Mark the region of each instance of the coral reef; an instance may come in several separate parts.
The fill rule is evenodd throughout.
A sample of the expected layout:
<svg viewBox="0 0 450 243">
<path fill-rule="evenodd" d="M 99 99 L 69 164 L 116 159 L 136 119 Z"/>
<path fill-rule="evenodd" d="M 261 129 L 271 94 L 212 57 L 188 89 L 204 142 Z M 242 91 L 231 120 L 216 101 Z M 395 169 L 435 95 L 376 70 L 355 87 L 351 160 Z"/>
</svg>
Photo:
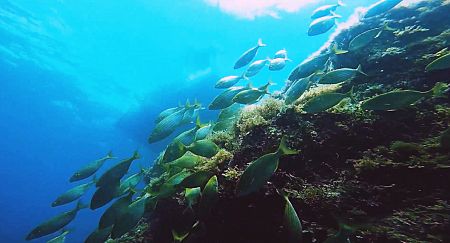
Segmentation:
<svg viewBox="0 0 450 243">
<path fill-rule="evenodd" d="M 423 1 L 412 7 L 401 7 L 379 16 L 365 20 L 335 36 L 334 41 L 345 47 L 354 36 L 366 30 L 382 26 L 385 21 L 398 30 L 393 33 L 385 31 L 371 44 L 356 52 L 333 56 L 332 60 L 334 68 L 363 66 L 368 75 L 357 78 L 340 86 L 324 86 L 309 90 L 291 107 L 284 107 L 281 100 L 271 98 L 243 110 L 231 131 L 213 133 L 209 138 L 222 148 L 217 155 L 200 163 L 196 170 L 213 172 L 217 177 L 219 184 L 218 200 L 210 212 L 202 215 L 187 210 L 183 197 L 179 192 L 158 202 L 157 207 L 142 225 L 152 226 L 129 234 L 144 237 L 138 232 L 144 232 L 145 239 L 132 242 L 172 242 L 172 229 L 185 229 L 200 218 L 200 223 L 189 231 L 190 235 L 182 242 L 288 242 L 287 230 L 283 225 L 284 198 L 277 193 L 281 191 L 286 192 L 303 225 L 303 242 L 323 242 L 338 231 L 345 224 L 353 229 L 350 235 L 351 242 L 450 242 L 450 183 L 450 145 L 448 127 L 450 123 L 449 97 L 438 97 L 424 100 L 407 109 L 394 111 L 363 111 L 358 108 L 358 102 L 378 94 L 397 89 L 429 90 L 438 81 L 449 83 L 448 71 L 424 72 L 425 66 L 442 53 L 443 49 L 448 46 L 450 23 L 450 6 L 448 1 Z M 237 182 L 249 163 L 267 153 L 276 151 L 282 136 L 286 136 L 289 148 L 296 149 L 300 153 L 281 158 L 278 169 L 262 189 L 248 196 L 238 197 L 235 192 Z M 300 111 L 303 102 L 321 93 L 345 89 L 354 88 L 354 100 L 346 99 L 328 111 L 311 115 Z M 159 162 L 155 163 L 148 188 L 159 187 L 169 176 L 158 169 Z"/>
</svg>

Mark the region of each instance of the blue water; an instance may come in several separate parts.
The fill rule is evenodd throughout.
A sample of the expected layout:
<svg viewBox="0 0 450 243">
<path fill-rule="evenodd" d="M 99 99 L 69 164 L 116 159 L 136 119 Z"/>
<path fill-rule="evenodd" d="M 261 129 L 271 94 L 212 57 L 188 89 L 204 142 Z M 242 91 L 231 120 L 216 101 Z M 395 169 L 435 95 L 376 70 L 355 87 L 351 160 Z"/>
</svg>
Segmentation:
<svg viewBox="0 0 450 243">
<path fill-rule="evenodd" d="M 0 223 L 0 242 L 24 242 L 25 235 L 37 224 L 59 213 L 73 208 L 74 204 L 51 209 L 50 204 L 59 194 L 73 186 L 67 180 L 73 172 L 85 163 L 103 156 L 110 150 L 121 159 L 130 155 L 137 148 L 144 157 L 130 171 L 138 171 L 139 164 L 150 166 L 167 141 L 148 145 L 146 139 L 153 126 L 153 120 L 161 110 L 195 98 L 206 106 L 219 91 L 212 88 L 219 77 L 241 73 L 232 70 L 233 64 L 243 51 L 255 45 L 259 37 L 269 46 L 260 50 L 258 57 L 264 58 L 283 48 L 287 49 L 292 62 L 282 71 L 269 73 L 266 69 L 254 79 L 254 85 L 261 85 L 271 78 L 277 85 L 270 90 L 281 88 L 291 69 L 328 40 L 328 34 L 312 37 L 306 36 L 310 13 L 321 4 L 336 1 L 325 1 L 305 6 L 294 12 L 279 11 L 279 18 L 260 16 L 253 19 L 242 18 L 226 12 L 201 0 L 169 1 L 163 0 L 95 1 L 87 0 L 65 1 L 0 0 L 0 164 Z M 67 237 L 67 242 L 82 242 L 95 227 L 103 209 L 93 211 L 83 209 L 69 227 L 75 231 Z M 351 3 L 338 11 L 345 19 L 357 7 L 355 3 Z M 215 113 L 203 111 L 201 117 L 205 122 L 214 118 Z M 368 5 L 375 1 L 358 1 L 358 5 Z M 52 237 L 46 236 L 33 242 L 44 242 Z M 83 200 L 88 202 L 90 195 L 86 195 Z M 105 169 L 114 162 L 107 162 Z"/>
</svg>

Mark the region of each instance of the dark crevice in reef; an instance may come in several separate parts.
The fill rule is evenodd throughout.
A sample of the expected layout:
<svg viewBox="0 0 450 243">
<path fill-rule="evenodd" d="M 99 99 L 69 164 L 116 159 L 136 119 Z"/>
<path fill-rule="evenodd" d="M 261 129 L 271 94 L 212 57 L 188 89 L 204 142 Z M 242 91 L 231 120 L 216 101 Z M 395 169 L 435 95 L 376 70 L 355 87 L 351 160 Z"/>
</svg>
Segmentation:
<svg viewBox="0 0 450 243">
<path fill-rule="evenodd" d="M 156 208 L 138 228 L 140 233 L 132 232 L 118 241 L 123 242 L 172 242 L 171 229 L 179 229 L 191 225 L 200 217 L 200 224 L 192 230 L 185 242 L 288 242 L 287 233 L 283 225 L 284 199 L 276 193 L 276 189 L 285 189 L 302 222 L 304 242 L 322 242 L 337 232 L 339 221 L 354 226 L 355 232 L 350 236 L 351 242 L 450 242 L 450 150 L 441 143 L 440 136 L 448 127 L 450 120 L 449 93 L 446 97 L 427 99 L 406 110 L 378 112 L 357 111 L 325 112 L 317 114 L 301 114 L 293 107 L 284 109 L 243 132 L 238 126 L 245 121 L 239 119 L 233 131 L 216 140 L 218 144 L 224 144 L 233 157 L 219 163 L 214 171 L 219 180 L 219 199 L 209 214 L 193 217 L 192 212 L 186 211 L 182 195 L 160 201 Z M 356 67 L 359 63 L 369 76 L 357 78 L 342 87 L 343 92 L 354 86 L 356 100 L 360 101 L 396 88 L 422 90 L 429 90 L 437 81 L 449 83 L 450 79 L 448 71 L 424 72 L 425 66 L 436 58 L 434 54 L 449 46 L 450 38 L 450 4 L 442 1 L 425 1 L 411 8 L 397 8 L 386 14 L 366 20 L 338 34 L 334 39 L 343 50 L 352 38 L 363 31 L 381 26 L 385 22 L 397 30 L 393 32 L 386 31 L 370 45 L 356 52 L 333 56 L 333 67 Z M 267 153 L 275 151 L 283 134 L 287 136 L 288 146 L 301 152 L 296 155 L 281 157 L 279 168 L 266 185 L 257 192 L 243 197 L 236 197 L 235 190 L 239 175 L 250 162 Z"/>
</svg>

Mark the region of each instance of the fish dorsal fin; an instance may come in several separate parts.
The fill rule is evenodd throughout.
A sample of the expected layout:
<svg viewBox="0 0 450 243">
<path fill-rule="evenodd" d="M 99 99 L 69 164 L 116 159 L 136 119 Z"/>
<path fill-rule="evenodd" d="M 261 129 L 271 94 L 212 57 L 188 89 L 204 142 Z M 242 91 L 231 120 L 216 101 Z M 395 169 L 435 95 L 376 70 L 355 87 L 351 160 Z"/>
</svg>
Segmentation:
<svg viewBox="0 0 450 243">
<path fill-rule="evenodd" d="M 259 47 L 263 47 L 267 46 L 267 45 L 263 43 L 261 38 L 259 38 L 258 41 L 257 46 Z"/>
<path fill-rule="evenodd" d="M 253 85 L 251 81 L 247 83 L 249 84 L 246 85 L 246 89 L 252 89 L 253 87 Z"/>
<path fill-rule="evenodd" d="M 337 5 L 343 7 L 347 5 L 343 2 L 344 1 L 339 0 L 337 1 Z"/>
<path fill-rule="evenodd" d="M 334 18 L 342 18 L 342 16 L 337 14 L 333 11 L 330 11 L 330 16 L 332 16 Z"/>
<path fill-rule="evenodd" d="M 202 127 L 201 120 L 200 121 L 200 116 L 198 115 L 196 119 L 196 123 L 194 124 L 196 124 L 196 128 L 199 129 Z"/>
<path fill-rule="evenodd" d="M 356 70 L 358 72 L 363 75 L 368 76 L 362 69 L 362 68 L 361 64 L 359 64 Z"/>
</svg>

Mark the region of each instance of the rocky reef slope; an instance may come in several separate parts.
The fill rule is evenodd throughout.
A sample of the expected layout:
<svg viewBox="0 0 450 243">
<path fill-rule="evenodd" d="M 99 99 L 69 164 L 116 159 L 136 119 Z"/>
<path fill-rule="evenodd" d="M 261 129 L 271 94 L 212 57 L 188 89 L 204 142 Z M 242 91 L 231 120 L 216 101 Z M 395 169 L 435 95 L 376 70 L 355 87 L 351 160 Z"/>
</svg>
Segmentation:
<svg viewBox="0 0 450 243">
<path fill-rule="evenodd" d="M 345 227 L 352 242 L 450 242 L 450 150 L 447 137 L 442 135 L 448 127 L 450 119 L 448 92 L 446 97 L 426 99 L 407 109 L 392 111 L 369 112 L 360 109 L 357 102 L 346 100 L 330 111 L 316 114 L 300 113 L 301 104 L 286 107 L 283 101 L 271 98 L 254 107 L 244 109 L 231 131 L 214 133 L 211 137 L 223 150 L 204 164 L 204 169 L 218 176 L 219 188 L 218 200 L 208 214 L 199 215 L 187 209 L 182 194 L 159 201 L 156 207 L 136 229 L 117 241 L 122 242 L 173 242 L 172 230 L 182 231 L 189 227 L 190 235 L 182 242 L 288 242 L 288 234 L 283 222 L 284 199 L 276 192 L 281 190 L 287 193 L 302 223 L 303 229 L 303 242 L 323 242 Z M 442 1 L 424 1 L 411 7 L 400 7 L 378 16 L 364 20 L 340 31 L 332 40 L 341 49 L 346 49 L 350 41 L 361 32 L 388 24 L 395 31 L 385 31 L 369 45 L 359 50 L 340 55 L 333 55 L 327 64 L 334 68 L 355 67 L 360 63 L 368 76 L 359 77 L 337 88 L 346 91 L 353 87 L 355 99 L 359 101 L 399 88 L 425 91 L 431 89 L 436 82 L 450 83 L 449 70 L 426 72 L 424 67 L 444 52 L 450 43 L 450 3 Z M 247 196 L 238 197 L 235 192 L 238 179 L 249 163 L 263 155 L 276 150 L 282 136 L 286 136 L 290 148 L 298 150 L 299 154 L 282 157 L 278 169 L 262 189 Z M 158 184 L 158 178 L 152 178 L 150 187 Z M 200 218 L 200 223 L 190 228 Z"/>
</svg>

